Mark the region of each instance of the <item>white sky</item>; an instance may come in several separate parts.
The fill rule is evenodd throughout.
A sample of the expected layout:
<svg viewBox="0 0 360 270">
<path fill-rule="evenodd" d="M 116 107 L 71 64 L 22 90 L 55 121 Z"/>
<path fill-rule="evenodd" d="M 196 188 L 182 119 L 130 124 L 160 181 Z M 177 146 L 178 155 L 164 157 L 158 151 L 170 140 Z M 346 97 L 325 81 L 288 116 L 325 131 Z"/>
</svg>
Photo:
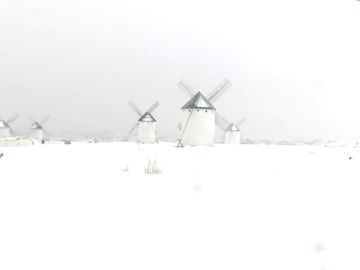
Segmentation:
<svg viewBox="0 0 360 270">
<path fill-rule="evenodd" d="M 234 84 L 227 93 L 215 104 L 219 112 L 230 120 L 236 121 L 244 117 L 248 118 L 243 127 L 243 137 L 257 139 L 329 139 L 360 138 L 360 109 L 358 105 L 360 96 L 360 2 L 355 0 L 275 0 L 169 1 L 51 0 L 0 0 L 0 116 L 6 118 L 18 112 L 22 117 L 14 127 L 23 132 L 29 124 L 26 119 L 27 113 L 38 119 L 47 113 L 52 117 L 46 127 L 53 132 L 83 133 L 109 131 L 127 132 L 138 119 L 126 103 L 131 98 L 144 110 L 157 99 L 162 104 L 154 114 L 158 121 L 160 135 L 176 137 L 178 133 L 176 126 L 181 117 L 180 107 L 187 101 L 187 97 L 177 88 L 177 82 L 184 78 L 195 88 L 207 93 L 226 77 Z"/>
</svg>

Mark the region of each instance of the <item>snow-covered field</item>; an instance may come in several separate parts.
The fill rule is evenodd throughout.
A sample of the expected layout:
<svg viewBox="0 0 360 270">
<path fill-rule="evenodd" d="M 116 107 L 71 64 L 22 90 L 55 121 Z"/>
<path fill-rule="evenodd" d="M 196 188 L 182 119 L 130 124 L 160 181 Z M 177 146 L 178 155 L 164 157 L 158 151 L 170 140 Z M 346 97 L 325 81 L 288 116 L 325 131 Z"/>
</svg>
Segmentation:
<svg viewBox="0 0 360 270">
<path fill-rule="evenodd" d="M 218 145 L 211 147 L 176 148 L 170 143 L 155 145 L 139 145 L 132 143 L 118 143 L 96 144 L 75 143 L 71 145 L 48 144 L 28 147 L 0 148 L 4 155 L 0 160 L 0 270 L 20 269 L 53 270 L 127 269 L 186 270 L 190 269 L 255 270 L 360 269 L 360 187 L 360 149 L 348 147 L 237 145 Z M 155 161 L 162 174 L 145 174 L 144 169 L 150 161 Z"/>
</svg>

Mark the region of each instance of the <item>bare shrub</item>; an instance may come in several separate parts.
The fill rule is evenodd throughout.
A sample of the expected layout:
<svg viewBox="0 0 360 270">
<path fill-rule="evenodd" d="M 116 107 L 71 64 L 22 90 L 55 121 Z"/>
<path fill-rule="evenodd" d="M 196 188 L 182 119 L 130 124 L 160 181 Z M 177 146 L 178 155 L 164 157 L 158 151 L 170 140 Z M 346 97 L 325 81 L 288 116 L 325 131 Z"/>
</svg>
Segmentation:
<svg viewBox="0 0 360 270">
<path fill-rule="evenodd" d="M 124 173 L 126 173 L 130 171 L 130 169 L 129 165 L 123 165 L 125 166 L 121 167 L 121 171 Z"/>
<path fill-rule="evenodd" d="M 158 165 L 156 160 L 154 160 L 148 159 L 148 163 L 145 165 L 144 170 L 145 174 L 161 174 L 163 169 L 164 168 L 160 168 L 159 165 Z"/>
</svg>

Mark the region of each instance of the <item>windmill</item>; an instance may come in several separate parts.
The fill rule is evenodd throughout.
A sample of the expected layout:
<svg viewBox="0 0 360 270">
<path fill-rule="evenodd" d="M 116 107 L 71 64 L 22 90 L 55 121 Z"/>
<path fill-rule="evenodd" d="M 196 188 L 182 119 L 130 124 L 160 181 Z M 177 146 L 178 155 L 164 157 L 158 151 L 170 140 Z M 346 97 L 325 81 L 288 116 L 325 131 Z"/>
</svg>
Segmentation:
<svg viewBox="0 0 360 270">
<path fill-rule="evenodd" d="M 0 119 L 0 138 L 4 138 L 13 136 L 13 132 L 11 127 L 10 124 L 12 124 L 18 117 L 18 115 L 14 115 L 14 116 L 7 120 Z"/>
<path fill-rule="evenodd" d="M 44 130 L 43 125 L 48 121 L 50 117 L 47 115 L 39 121 L 38 121 L 33 118 L 29 116 L 29 118 L 32 122 L 32 123 L 30 127 L 31 132 L 30 136 L 32 139 L 37 140 L 43 142 L 44 138 Z"/>
<path fill-rule="evenodd" d="M 179 146 L 188 145 L 194 146 L 199 145 L 211 145 L 214 143 L 215 121 L 216 108 L 212 104 L 230 88 L 231 84 L 229 80 L 225 79 L 212 91 L 205 97 L 201 92 L 195 92 L 191 86 L 187 82 L 183 80 L 178 83 L 178 85 L 191 99 L 181 108 L 183 112 L 183 118 L 181 124 L 177 125 L 181 132 L 179 142 Z"/>
<path fill-rule="evenodd" d="M 128 101 L 128 105 L 132 108 L 139 118 L 135 126 L 130 130 L 128 134 L 130 135 L 136 130 L 138 130 L 138 141 L 141 143 L 155 143 L 158 141 L 157 136 L 156 119 L 151 115 L 160 104 L 157 100 L 148 110 L 146 110 L 144 114 L 133 101 Z"/>
<path fill-rule="evenodd" d="M 245 124 L 246 119 L 244 118 L 235 123 L 233 123 L 229 122 L 226 118 L 222 117 L 220 114 L 216 113 L 215 120 L 216 124 L 224 133 L 224 143 L 227 144 L 240 144 L 241 140 L 241 134 L 240 127 L 244 122 Z"/>
</svg>

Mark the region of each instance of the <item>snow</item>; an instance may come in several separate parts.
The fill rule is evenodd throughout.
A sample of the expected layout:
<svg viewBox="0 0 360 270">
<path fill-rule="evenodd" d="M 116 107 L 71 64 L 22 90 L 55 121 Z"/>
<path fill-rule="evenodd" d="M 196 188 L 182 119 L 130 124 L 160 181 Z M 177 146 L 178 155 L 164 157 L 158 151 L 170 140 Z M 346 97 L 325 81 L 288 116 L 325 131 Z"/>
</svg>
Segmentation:
<svg viewBox="0 0 360 270">
<path fill-rule="evenodd" d="M 176 148 L 174 143 L 163 143 L 156 145 L 139 145 L 132 143 L 100 143 L 96 144 L 74 143 L 70 145 L 49 144 L 26 147 L 0 148 L 0 153 L 4 154 L 0 161 L 0 269 L 108 269 L 244 269 L 248 270 L 267 269 L 285 270 L 324 269 L 359 269 L 360 220 L 358 216 L 360 201 L 358 182 L 360 178 L 360 152 L 356 147 L 292 146 L 260 145 L 217 145 L 213 147 L 196 147 Z M 143 172 L 149 160 L 155 161 L 162 170 L 162 174 L 148 175 Z"/>
</svg>

